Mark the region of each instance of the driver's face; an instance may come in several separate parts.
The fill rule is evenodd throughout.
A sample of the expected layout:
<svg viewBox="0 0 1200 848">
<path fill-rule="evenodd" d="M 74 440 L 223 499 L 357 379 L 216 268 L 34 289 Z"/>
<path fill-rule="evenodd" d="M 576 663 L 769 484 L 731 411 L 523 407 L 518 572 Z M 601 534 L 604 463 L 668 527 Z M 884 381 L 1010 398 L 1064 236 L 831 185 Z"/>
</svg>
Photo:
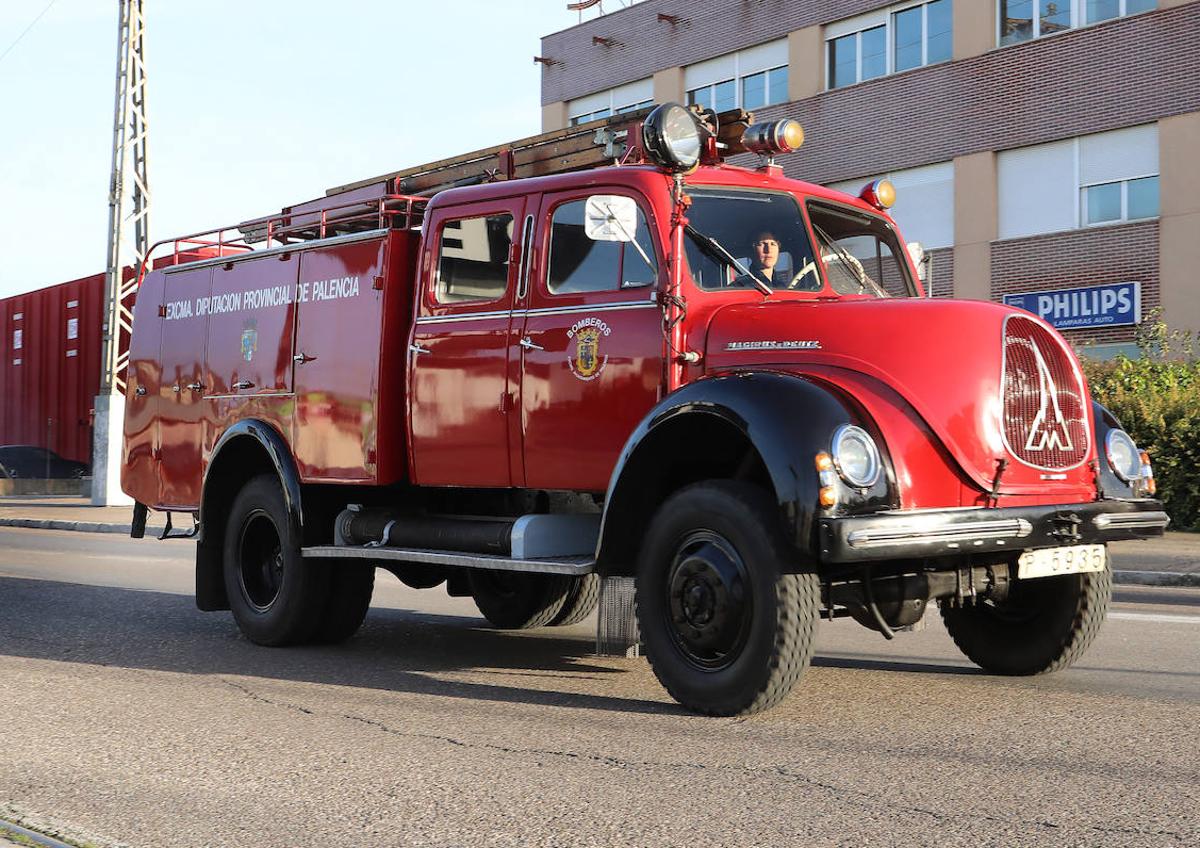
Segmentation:
<svg viewBox="0 0 1200 848">
<path fill-rule="evenodd" d="M 754 242 L 752 246 L 757 264 L 768 270 L 772 270 L 779 258 L 780 244 L 774 239 L 769 237 L 765 237 Z"/>
</svg>

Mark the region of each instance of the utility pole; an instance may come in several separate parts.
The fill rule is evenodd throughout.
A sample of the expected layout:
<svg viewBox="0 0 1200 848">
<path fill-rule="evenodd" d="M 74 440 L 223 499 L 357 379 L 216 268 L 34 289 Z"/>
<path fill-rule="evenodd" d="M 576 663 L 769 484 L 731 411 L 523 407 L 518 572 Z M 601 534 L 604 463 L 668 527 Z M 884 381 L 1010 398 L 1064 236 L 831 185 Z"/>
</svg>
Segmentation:
<svg viewBox="0 0 1200 848">
<path fill-rule="evenodd" d="M 106 305 L 100 390 L 95 402 L 92 504 L 97 505 L 131 504 L 131 500 L 120 489 L 124 408 L 124 373 L 128 363 L 127 339 L 132 327 L 132 301 L 137 285 L 136 273 L 149 248 L 148 230 L 150 201 L 147 173 L 146 70 L 144 47 L 145 26 L 144 0 L 118 0 L 119 12 L 118 43 L 106 275 Z M 128 269 L 133 268 L 133 274 L 127 278 Z"/>
</svg>

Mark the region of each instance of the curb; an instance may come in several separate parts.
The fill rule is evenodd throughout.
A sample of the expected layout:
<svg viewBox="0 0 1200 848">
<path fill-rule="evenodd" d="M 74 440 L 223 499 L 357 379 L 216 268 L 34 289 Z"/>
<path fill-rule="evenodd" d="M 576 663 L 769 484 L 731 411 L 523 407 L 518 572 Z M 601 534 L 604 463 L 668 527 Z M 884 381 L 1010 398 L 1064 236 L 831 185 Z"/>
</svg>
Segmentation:
<svg viewBox="0 0 1200 848">
<path fill-rule="evenodd" d="M 1113 572 L 1115 583 L 1125 585 L 1138 585 L 1168 587 L 1200 587 L 1200 573 L 1189 573 L 1167 572 L 1116 570 Z"/>
<path fill-rule="evenodd" d="M 13 527 L 33 529 L 122 534 L 128 536 L 131 530 L 131 524 L 76 521 L 48 519 L 0 518 L 0 527 Z M 1200 573 L 1162 572 L 1157 571 L 1113 570 L 1114 583 L 1122 585 L 1137 585 L 1167 587 L 1193 587 L 1200 588 Z M 162 527 L 147 527 L 147 539 L 161 531 Z"/>
</svg>

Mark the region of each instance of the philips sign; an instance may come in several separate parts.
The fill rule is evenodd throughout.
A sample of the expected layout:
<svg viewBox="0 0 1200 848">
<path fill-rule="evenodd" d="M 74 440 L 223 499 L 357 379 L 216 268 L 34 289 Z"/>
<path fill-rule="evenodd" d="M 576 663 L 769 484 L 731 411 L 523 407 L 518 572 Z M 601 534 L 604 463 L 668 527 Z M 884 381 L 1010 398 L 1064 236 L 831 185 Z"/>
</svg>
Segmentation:
<svg viewBox="0 0 1200 848">
<path fill-rule="evenodd" d="M 1135 325 L 1141 322 L 1140 281 L 1077 288 L 1010 294 L 1003 297 L 1004 303 L 1033 313 L 1058 329 L 1076 329 Z"/>
</svg>

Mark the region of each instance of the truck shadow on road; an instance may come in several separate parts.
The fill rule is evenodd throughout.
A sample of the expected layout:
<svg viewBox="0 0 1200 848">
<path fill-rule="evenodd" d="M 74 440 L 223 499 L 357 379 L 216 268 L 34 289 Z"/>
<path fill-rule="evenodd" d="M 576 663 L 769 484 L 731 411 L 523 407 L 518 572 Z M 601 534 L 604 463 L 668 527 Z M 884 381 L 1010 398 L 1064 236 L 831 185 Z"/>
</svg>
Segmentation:
<svg viewBox="0 0 1200 848">
<path fill-rule="evenodd" d="M 560 637 L 546 630 L 518 634 L 487 629 L 483 619 L 406 610 L 373 608 L 357 637 L 340 646 L 309 646 L 275 649 L 255 645 L 242 638 L 228 613 L 200 613 L 189 596 L 34 580 L 0 578 L 0 655 L 201 675 L 227 674 L 477 700 L 644 713 L 678 713 L 675 704 L 598 694 L 611 688 L 611 679 L 633 672 L 624 660 L 600 660 L 589 656 L 594 643 L 577 635 Z M 438 675 L 475 672 L 514 677 L 512 686 L 465 680 L 448 680 Z M 575 681 L 570 692 L 562 688 L 563 681 Z"/>
</svg>

